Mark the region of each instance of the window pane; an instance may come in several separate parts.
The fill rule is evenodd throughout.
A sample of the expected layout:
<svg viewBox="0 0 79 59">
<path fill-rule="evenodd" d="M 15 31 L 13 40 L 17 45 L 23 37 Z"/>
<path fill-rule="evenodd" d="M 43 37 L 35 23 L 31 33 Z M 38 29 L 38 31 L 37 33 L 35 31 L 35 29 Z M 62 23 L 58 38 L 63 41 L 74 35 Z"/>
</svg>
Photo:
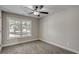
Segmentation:
<svg viewBox="0 0 79 59">
<path fill-rule="evenodd" d="M 16 35 L 14 34 L 9 33 L 9 38 L 16 37 Z"/>
<path fill-rule="evenodd" d="M 10 19 L 9 17 L 8 21 L 9 19 L 9 35 L 8 33 L 9 37 L 9 38 L 13 38 L 24 37 L 31 36 L 32 35 L 31 30 L 32 23 L 31 25 L 32 22 L 27 20 L 19 20 L 16 18 L 12 18 Z M 14 21 L 14 19 L 15 19 L 15 20 Z"/>
<path fill-rule="evenodd" d="M 31 36 L 31 21 L 22 21 L 22 36 Z"/>
<path fill-rule="evenodd" d="M 9 37 L 20 37 L 20 21 L 10 20 L 9 21 Z"/>
</svg>

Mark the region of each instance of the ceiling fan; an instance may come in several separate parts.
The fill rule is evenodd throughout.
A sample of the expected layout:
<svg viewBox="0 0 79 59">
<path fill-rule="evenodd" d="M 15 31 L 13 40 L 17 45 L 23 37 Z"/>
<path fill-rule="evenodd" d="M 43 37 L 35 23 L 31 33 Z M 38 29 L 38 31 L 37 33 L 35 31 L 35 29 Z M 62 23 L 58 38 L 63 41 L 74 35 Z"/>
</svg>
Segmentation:
<svg viewBox="0 0 79 59">
<path fill-rule="evenodd" d="M 48 12 L 41 11 L 41 9 L 45 6 L 41 5 L 33 5 L 31 10 L 31 8 L 28 8 L 32 11 L 31 12 L 27 14 L 32 14 L 37 16 L 40 17 L 40 14 L 48 14 Z"/>
</svg>

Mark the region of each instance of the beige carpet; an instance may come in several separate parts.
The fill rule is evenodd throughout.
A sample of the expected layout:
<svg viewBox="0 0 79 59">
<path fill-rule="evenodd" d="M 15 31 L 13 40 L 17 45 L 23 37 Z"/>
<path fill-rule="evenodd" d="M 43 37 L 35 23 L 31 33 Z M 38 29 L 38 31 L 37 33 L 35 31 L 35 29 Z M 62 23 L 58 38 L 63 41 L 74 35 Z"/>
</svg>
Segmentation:
<svg viewBox="0 0 79 59">
<path fill-rule="evenodd" d="M 30 42 L 16 45 L 3 48 L 2 50 L 2 54 L 74 54 L 74 53 L 63 49 L 55 46 L 53 45 L 51 45 L 42 41 L 32 41 L 34 42 Z"/>
</svg>

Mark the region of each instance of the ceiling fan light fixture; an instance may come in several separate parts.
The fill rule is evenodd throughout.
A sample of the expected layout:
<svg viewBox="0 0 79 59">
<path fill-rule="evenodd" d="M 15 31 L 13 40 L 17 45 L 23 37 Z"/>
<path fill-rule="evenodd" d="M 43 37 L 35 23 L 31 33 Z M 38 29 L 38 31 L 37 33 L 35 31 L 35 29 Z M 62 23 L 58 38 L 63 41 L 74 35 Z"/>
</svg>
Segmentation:
<svg viewBox="0 0 79 59">
<path fill-rule="evenodd" d="M 34 11 L 34 15 L 39 15 L 39 12 L 38 11 Z"/>
</svg>

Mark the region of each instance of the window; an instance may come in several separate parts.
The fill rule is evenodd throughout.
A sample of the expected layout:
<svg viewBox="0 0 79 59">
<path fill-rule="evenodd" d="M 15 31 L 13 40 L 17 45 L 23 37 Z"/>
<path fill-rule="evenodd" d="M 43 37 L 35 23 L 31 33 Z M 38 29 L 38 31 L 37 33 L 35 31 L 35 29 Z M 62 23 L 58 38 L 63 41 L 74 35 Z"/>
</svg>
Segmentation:
<svg viewBox="0 0 79 59">
<path fill-rule="evenodd" d="M 8 38 L 10 39 L 14 38 L 18 38 L 23 37 L 32 36 L 31 29 L 32 25 L 31 27 L 32 23 L 31 20 L 20 20 L 16 18 L 8 18 Z"/>
</svg>

